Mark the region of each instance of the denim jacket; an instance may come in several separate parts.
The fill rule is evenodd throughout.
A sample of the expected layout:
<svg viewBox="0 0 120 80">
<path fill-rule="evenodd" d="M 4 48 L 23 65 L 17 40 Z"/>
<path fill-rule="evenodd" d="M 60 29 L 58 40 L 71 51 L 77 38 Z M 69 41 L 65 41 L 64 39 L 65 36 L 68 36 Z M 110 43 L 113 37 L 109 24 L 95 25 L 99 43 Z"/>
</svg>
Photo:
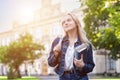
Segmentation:
<svg viewBox="0 0 120 80">
<path fill-rule="evenodd" d="M 53 48 L 58 44 L 60 38 L 57 38 L 53 41 L 49 57 L 48 58 L 48 62 L 49 66 L 54 67 L 55 67 L 55 72 L 60 76 L 62 76 L 64 72 L 65 59 L 65 55 L 68 47 L 69 45 L 69 41 L 67 36 L 65 36 L 62 41 L 61 51 L 59 56 L 57 57 L 56 58 L 53 52 Z M 80 54 L 79 55 L 83 53 L 83 60 L 85 64 L 83 68 L 82 69 L 77 67 L 74 65 L 74 70 L 77 75 L 81 77 L 87 75 L 87 73 L 91 72 L 93 69 L 95 65 L 93 59 L 93 55 L 92 48 L 91 44 L 89 44 L 89 48 L 84 50 L 85 51 L 80 52 Z M 76 47 L 82 44 L 81 43 L 81 42 L 79 38 L 78 38 L 77 42 L 74 43 L 74 47 Z"/>
</svg>

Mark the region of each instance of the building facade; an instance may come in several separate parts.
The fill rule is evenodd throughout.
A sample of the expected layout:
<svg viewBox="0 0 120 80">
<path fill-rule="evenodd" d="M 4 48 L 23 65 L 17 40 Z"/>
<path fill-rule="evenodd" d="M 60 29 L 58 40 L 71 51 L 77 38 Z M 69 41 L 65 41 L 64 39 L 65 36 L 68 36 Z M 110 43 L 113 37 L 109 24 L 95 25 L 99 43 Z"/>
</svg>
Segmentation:
<svg viewBox="0 0 120 80">
<path fill-rule="evenodd" d="M 14 22 L 13 24 L 13 28 L 11 30 L 0 33 L 0 45 L 9 45 L 10 42 L 18 39 L 20 34 L 26 34 L 24 33 L 28 32 L 33 35 L 34 39 L 37 43 L 43 44 L 45 46 L 45 50 L 41 58 L 36 60 L 35 60 L 34 64 L 28 64 L 27 62 L 23 64 L 20 66 L 21 74 L 26 75 L 42 75 L 55 74 L 53 70 L 55 69 L 50 67 L 49 67 L 47 63 L 47 60 L 49 53 L 52 41 L 53 41 L 55 37 L 59 36 L 63 33 L 64 33 L 62 28 L 60 22 L 61 17 L 65 14 L 65 12 L 61 12 L 60 5 L 60 3 L 54 4 L 52 4 L 51 0 L 42 0 L 42 5 L 41 9 L 35 12 L 34 19 L 35 17 L 34 21 L 31 22 L 26 24 L 19 24 L 18 22 Z M 105 54 L 100 54 L 102 53 L 106 53 L 103 51 L 94 51 L 94 60 L 96 65 L 92 73 L 90 74 L 101 74 L 105 72 L 113 71 L 117 71 L 115 72 L 120 73 L 120 67 L 119 69 L 120 64 L 120 60 L 115 61 L 111 59 Z M 84 25 L 82 21 L 84 15 L 81 9 L 83 8 L 79 8 L 72 11 L 78 16 L 81 21 L 82 25 Z M 1 64 L 0 65 L 0 75 L 7 74 L 7 70 L 5 65 Z M 27 70 L 27 74 L 26 72 Z"/>
</svg>

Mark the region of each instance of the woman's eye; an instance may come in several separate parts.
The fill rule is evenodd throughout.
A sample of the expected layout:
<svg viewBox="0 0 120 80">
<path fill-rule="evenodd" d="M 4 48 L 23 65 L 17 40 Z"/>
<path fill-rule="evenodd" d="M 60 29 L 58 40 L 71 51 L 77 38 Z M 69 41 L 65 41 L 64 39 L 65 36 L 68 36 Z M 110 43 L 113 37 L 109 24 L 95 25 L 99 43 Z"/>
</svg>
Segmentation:
<svg viewBox="0 0 120 80">
<path fill-rule="evenodd" d="M 62 25 L 66 23 L 67 22 L 69 22 L 73 20 L 71 19 L 67 19 L 63 21 L 62 20 Z"/>
<path fill-rule="evenodd" d="M 69 21 L 71 21 L 71 19 L 66 20 Z"/>
</svg>

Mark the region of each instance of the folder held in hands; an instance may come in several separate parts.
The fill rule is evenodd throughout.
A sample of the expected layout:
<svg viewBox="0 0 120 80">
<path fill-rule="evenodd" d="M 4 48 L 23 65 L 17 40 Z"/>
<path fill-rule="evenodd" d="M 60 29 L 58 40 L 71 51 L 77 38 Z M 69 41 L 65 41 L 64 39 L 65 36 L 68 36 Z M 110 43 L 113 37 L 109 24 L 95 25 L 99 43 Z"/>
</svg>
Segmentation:
<svg viewBox="0 0 120 80">
<path fill-rule="evenodd" d="M 88 48 L 88 44 L 86 43 L 85 43 L 81 44 L 81 45 L 76 47 L 75 50 L 75 57 L 76 59 L 80 59 L 80 56 L 82 55 L 79 55 L 80 53 L 81 52 Z"/>
</svg>

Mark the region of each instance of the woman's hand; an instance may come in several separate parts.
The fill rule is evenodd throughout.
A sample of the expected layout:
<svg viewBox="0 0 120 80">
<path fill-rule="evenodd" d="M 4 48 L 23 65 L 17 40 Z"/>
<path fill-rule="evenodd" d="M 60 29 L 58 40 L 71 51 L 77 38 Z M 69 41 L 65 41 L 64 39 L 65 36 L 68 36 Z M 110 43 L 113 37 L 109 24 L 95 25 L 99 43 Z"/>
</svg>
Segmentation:
<svg viewBox="0 0 120 80">
<path fill-rule="evenodd" d="M 83 54 L 81 54 L 81 59 L 77 60 L 79 59 L 74 58 L 74 62 L 75 66 L 80 67 L 80 68 L 84 67 L 85 64 L 83 60 Z"/>
<path fill-rule="evenodd" d="M 60 37 L 59 43 L 55 46 L 53 50 L 54 54 L 56 57 L 60 54 L 61 48 L 62 39 Z"/>
</svg>

